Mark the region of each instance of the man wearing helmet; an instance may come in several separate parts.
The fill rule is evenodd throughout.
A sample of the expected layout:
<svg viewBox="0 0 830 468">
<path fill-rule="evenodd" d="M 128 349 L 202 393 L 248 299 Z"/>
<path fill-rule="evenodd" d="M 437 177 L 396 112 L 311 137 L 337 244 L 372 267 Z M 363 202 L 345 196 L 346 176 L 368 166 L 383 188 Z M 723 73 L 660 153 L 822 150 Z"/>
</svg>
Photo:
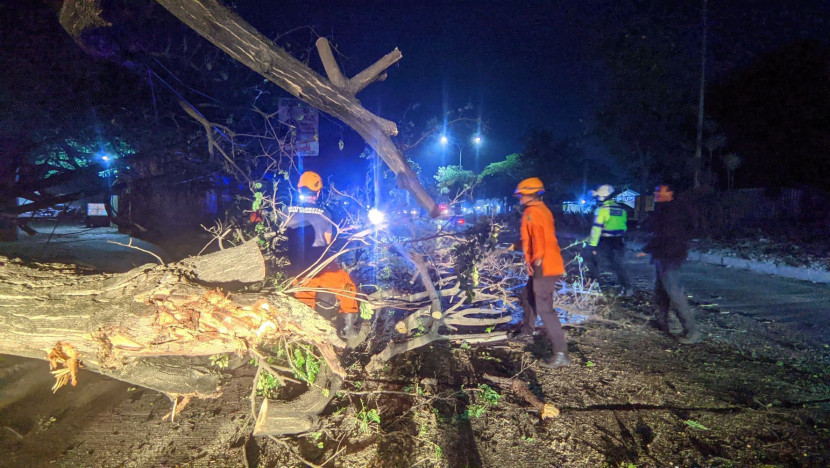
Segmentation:
<svg viewBox="0 0 830 468">
<path fill-rule="evenodd" d="M 543 361 L 541 366 L 553 369 L 569 365 L 571 361 L 568 356 L 566 340 L 557 313 L 553 307 L 553 295 L 556 289 L 556 283 L 564 273 L 564 264 L 556 236 L 553 215 L 541 199 L 545 187 L 540 178 L 534 177 L 523 180 L 518 185 L 514 193 L 523 208 L 521 228 L 521 242 L 515 245 L 523 250 L 529 277 L 526 289 L 523 324 L 518 339 L 532 337 L 537 315 L 542 318 L 547 336 L 552 343 L 554 353 L 553 357 Z"/>
<path fill-rule="evenodd" d="M 623 265 L 624 247 L 624 236 L 627 230 L 627 213 L 623 207 L 612 198 L 614 187 L 605 184 L 590 192 L 593 197 L 597 199 L 598 205 L 584 254 L 588 269 L 589 277 L 595 281 L 599 281 L 599 256 L 606 259 L 612 271 L 616 274 L 626 296 L 632 296 L 634 291 L 630 284 L 629 278 Z"/>
<path fill-rule="evenodd" d="M 298 185 L 300 204 L 287 207 L 286 235 L 287 239 L 287 253 L 290 264 L 286 272 L 292 276 L 301 275 L 321 260 L 333 239 L 334 225 L 329 211 L 318 204 L 319 198 L 323 185 L 320 175 L 312 171 L 306 171 L 301 174 Z M 332 321 L 339 315 L 343 320 L 342 337 L 354 337 L 358 306 L 355 296 L 356 288 L 349 276 L 334 260 L 313 277 L 306 280 L 303 286 L 310 289 L 324 289 L 328 291 L 299 291 L 294 296 Z"/>
</svg>

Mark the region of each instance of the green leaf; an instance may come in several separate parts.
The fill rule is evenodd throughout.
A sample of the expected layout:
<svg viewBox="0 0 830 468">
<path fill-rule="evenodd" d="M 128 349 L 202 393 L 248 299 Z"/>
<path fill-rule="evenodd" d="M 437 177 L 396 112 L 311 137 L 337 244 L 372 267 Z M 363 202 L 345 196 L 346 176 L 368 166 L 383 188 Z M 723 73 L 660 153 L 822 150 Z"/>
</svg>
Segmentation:
<svg viewBox="0 0 830 468">
<path fill-rule="evenodd" d="M 370 320 L 374 314 L 374 310 L 368 302 L 361 301 L 359 304 L 359 311 L 361 319 L 366 320 Z"/>
<path fill-rule="evenodd" d="M 708 430 L 708 428 L 699 423 L 699 422 L 691 420 L 684 420 L 685 424 L 690 427 L 695 429 L 702 430 Z"/>
</svg>

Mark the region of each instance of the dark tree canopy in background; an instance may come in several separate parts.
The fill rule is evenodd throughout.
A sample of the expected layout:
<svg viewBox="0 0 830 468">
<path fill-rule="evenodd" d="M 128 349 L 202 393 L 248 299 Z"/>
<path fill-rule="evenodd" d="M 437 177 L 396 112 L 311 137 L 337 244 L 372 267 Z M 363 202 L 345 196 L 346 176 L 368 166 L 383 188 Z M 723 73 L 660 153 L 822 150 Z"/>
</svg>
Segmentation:
<svg viewBox="0 0 830 468">
<path fill-rule="evenodd" d="M 772 188 L 799 186 L 806 184 L 830 189 L 830 45 L 814 41 L 803 41 L 768 53 L 758 58 L 747 68 L 726 76 L 713 91 L 711 114 L 721 124 L 732 143 L 731 147 L 747 160 L 738 174 L 738 182 L 753 183 Z"/>
</svg>

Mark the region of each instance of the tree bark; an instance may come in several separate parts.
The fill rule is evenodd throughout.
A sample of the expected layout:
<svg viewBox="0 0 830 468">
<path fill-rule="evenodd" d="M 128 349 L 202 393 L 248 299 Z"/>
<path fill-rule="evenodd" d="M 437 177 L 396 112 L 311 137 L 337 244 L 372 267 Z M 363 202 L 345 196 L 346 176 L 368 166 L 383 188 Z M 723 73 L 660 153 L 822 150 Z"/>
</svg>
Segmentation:
<svg viewBox="0 0 830 468">
<path fill-rule="evenodd" d="M 335 375 L 345 376 L 334 349 L 345 347 L 331 324 L 310 308 L 295 299 L 282 295 L 261 296 L 253 294 L 242 294 L 232 297 L 191 281 L 204 277 L 201 268 L 207 266 L 214 278 L 219 265 L 236 261 L 232 251 L 251 249 L 245 245 L 218 253 L 211 259 L 191 259 L 169 266 L 143 266 L 122 274 L 76 276 L 74 267 L 55 264 L 35 264 L 34 268 L 0 256 L 0 353 L 43 359 L 60 344 L 71 346 L 77 353 L 82 367 L 138 385 L 167 393 L 205 397 L 219 394 L 219 376 L 201 357 L 225 353 L 244 353 L 251 347 L 269 344 L 282 337 L 303 341 L 316 346 Z M 235 271 L 229 282 L 239 282 L 240 278 L 255 279 L 256 275 Z"/>
</svg>

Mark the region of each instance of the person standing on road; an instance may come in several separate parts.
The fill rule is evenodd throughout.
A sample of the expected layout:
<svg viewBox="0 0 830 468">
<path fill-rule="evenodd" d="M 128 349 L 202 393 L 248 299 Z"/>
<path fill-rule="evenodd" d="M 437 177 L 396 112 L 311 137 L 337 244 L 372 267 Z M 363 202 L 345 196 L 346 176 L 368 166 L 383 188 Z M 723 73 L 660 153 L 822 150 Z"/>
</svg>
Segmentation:
<svg viewBox="0 0 830 468">
<path fill-rule="evenodd" d="M 598 206 L 596 210 L 593 223 L 583 255 L 588 267 L 588 277 L 598 282 L 600 274 L 599 263 L 600 257 L 604 258 L 609 264 L 611 271 L 615 273 L 623 288 L 623 292 L 627 296 L 633 295 L 633 289 L 623 263 L 624 251 L 624 237 L 627 231 L 627 211 L 611 197 L 614 191 L 613 186 L 605 184 L 591 191 L 591 195 L 598 200 Z"/>
<path fill-rule="evenodd" d="M 558 315 L 553 306 L 553 297 L 557 282 L 564 274 L 564 264 L 556 236 L 553 215 L 541 199 L 545 187 L 540 178 L 532 177 L 519 182 L 515 192 L 523 209 L 520 234 L 522 239 L 514 245 L 514 249 L 521 248 L 524 253 L 528 275 L 528 280 L 525 293 L 523 325 L 517 339 L 532 337 L 537 315 L 541 317 L 548 337 L 553 347 L 553 357 L 542 361 L 542 367 L 553 369 L 571 364 L 567 349 L 567 345 Z"/>
<path fill-rule="evenodd" d="M 643 256 L 647 253 L 651 254 L 651 262 L 655 268 L 655 278 L 654 301 L 657 308 L 657 326 L 665 333 L 684 344 L 692 344 L 700 341 L 700 335 L 696 328 L 695 320 L 679 277 L 680 268 L 687 257 L 690 237 L 692 229 L 690 212 L 687 207 L 674 199 L 674 193 L 670 185 L 664 184 L 655 188 L 655 211 L 645 223 L 652 234 L 650 241 L 643 247 Z M 672 335 L 669 328 L 669 313 L 673 308 L 676 312 L 679 320 L 683 327 L 683 333 L 678 336 Z"/>
</svg>

